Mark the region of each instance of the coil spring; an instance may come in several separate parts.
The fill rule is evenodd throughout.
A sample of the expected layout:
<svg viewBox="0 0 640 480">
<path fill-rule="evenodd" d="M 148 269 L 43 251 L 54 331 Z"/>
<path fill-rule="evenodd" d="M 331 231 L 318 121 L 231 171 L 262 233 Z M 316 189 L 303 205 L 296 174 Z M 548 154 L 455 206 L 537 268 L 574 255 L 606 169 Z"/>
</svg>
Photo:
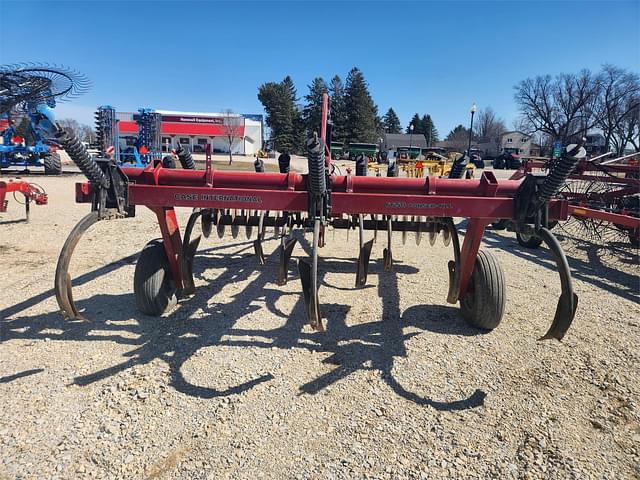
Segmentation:
<svg viewBox="0 0 640 480">
<path fill-rule="evenodd" d="M 315 135 L 307 141 L 308 161 L 308 188 L 310 193 L 318 195 L 322 195 L 326 193 L 325 162 L 325 148 L 324 141 L 320 139 Z"/>
<path fill-rule="evenodd" d="M 85 147 L 78 139 L 72 131 L 64 129 L 58 124 L 56 124 L 56 130 L 55 134 L 56 138 L 66 152 L 91 183 L 107 188 L 109 185 L 109 181 L 97 164 L 86 151 Z"/>
<path fill-rule="evenodd" d="M 540 202 L 548 202 L 551 198 L 557 194 L 565 183 L 568 177 L 574 169 L 580 159 L 579 157 L 562 156 L 545 180 L 540 188 L 538 198 Z"/>
<path fill-rule="evenodd" d="M 195 163 L 192 157 L 191 153 L 189 149 L 179 144 L 177 150 L 176 148 L 176 153 L 183 169 L 195 170 Z"/>
</svg>

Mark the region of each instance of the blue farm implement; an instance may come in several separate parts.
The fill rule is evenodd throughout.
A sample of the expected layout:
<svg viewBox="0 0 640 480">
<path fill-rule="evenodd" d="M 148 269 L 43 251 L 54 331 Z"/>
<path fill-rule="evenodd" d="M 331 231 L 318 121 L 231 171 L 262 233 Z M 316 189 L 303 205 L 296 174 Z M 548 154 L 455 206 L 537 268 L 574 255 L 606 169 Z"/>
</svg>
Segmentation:
<svg viewBox="0 0 640 480">
<path fill-rule="evenodd" d="M 54 140 L 52 134 L 55 118 L 52 110 L 58 101 L 74 97 L 86 91 L 89 85 L 85 77 L 77 73 L 62 67 L 45 65 L 40 66 L 30 65 L 9 65 L 0 67 L 0 120 L 5 126 L 2 132 L 2 143 L 0 147 L 0 169 L 20 167 L 26 169 L 33 167 L 44 167 L 45 174 L 57 175 L 62 172 L 61 158 L 56 151 L 59 145 Z M 22 121 L 16 127 L 16 117 Z"/>
</svg>

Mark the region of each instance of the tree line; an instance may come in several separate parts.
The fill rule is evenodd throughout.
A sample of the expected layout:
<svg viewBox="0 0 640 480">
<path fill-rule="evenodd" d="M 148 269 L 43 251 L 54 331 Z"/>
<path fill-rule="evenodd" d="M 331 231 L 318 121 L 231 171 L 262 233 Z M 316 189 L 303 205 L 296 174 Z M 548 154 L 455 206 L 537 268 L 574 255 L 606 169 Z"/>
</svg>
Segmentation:
<svg viewBox="0 0 640 480">
<path fill-rule="evenodd" d="M 516 85 L 514 98 L 521 116 L 514 122 L 513 128 L 529 135 L 537 134 L 543 147 L 557 140 L 567 143 L 592 132 L 601 132 L 607 147 L 620 155 L 629 146 L 640 152 L 640 83 L 638 74 L 612 65 L 604 65 L 601 71 L 596 73 L 584 70 L 574 74 L 545 75 L 523 80 Z M 308 87 L 308 93 L 300 100 L 292 79 L 288 75 L 282 82 L 269 82 L 259 86 L 258 97 L 264 107 L 274 146 L 277 150 L 288 149 L 293 152 L 304 152 L 304 139 L 319 128 L 323 93 L 330 93 L 334 140 L 346 143 L 358 142 L 375 143 L 385 133 L 400 134 L 404 129 L 396 112 L 391 107 L 381 118 L 362 71 L 355 67 L 348 73 L 345 84 L 339 75 L 335 75 L 328 84 L 322 77 L 315 78 Z M 477 112 L 471 139 L 477 143 L 499 142 L 500 136 L 508 130 L 505 123 L 489 106 Z M 428 145 L 433 145 L 441 139 L 431 115 L 414 113 L 404 132 L 424 136 Z M 443 138 L 455 149 L 466 148 L 470 131 L 460 123 Z"/>
<path fill-rule="evenodd" d="M 331 96 L 331 118 L 333 125 L 333 141 L 347 143 L 377 143 L 384 133 L 403 133 L 402 124 L 392 107 L 381 118 L 378 113 L 378 108 L 372 97 L 363 73 L 355 66 L 349 72 L 344 83 L 339 75 L 335 75 L 328 84 L 322 77 L 316 77 L 308 87 L 308 92 L 303 98 L 302 104 L 291 77 L 287 76 L 280 82 L 268 82 L 261 85 L 258 90 L 258 98 L 266 111 L 266 122 L 271 131 L 271 139 L 276 150 L 286 150 L 298 153 L 304 152 L 304 139 L 319 129 L 321 121 L 322 97 L 325 92 Z M 411 133 L 410 126 L 413 125 L 413 135 L 423 135 L 431 145 L 439 140 L 439 135 L 430 115 L 426 114 L 421 116 L 416 113 L 406 129 L 406 133 Z"/>
<path fill-rule="evenodd" d="M 585 69 L 577 73 L 561 74 L 554 77 L 547 75 L 525 79 L 515 86 L 515 97 L 521 116 L 518 122 L 518 128 L 528 133 L 540 133 L 543 145 L 548 145 L 557 140 L 567 143 L 594 131 L 600 132 L 604 136 L 605 145 L 618 155 L 622 155 L 627 147 L 632 147 L 636 152 L 640 151 L 640 78 L 638 74 L 612 65 L 604 65 L 600 71 L 595 73 Z"/>
</svg>

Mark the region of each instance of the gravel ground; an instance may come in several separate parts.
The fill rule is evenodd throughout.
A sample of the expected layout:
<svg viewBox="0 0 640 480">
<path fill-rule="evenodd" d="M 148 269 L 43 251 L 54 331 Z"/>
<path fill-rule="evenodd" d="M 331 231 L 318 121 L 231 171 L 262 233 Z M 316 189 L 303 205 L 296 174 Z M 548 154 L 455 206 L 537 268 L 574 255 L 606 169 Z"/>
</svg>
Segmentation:
<svg viewBox="0 0 640 480">
<path fill-rule="evenodd" d="M 640 478 L 640 317 L 637 255 L 606 255 L 599 249 L 572 249 L 571 264 L 580 301 L 574 325 L 563 342 L 536 342 L 551 322 L 560 284 L 547 250 L 524 251 L 507 232 L 488 232 L 484 245 L 499 257 L 506 275 L 508 298 L 503 323 L 490 334 L 466 326 L 457 307 L 446 304 L 448 247 L 410 240 L 403 248 L 399 234 L 394 239 L 395 272 L 382 273 L 382 242 L 375 243 L 367 287 L 353 289 L 358 236 L 328 233 L 328 247 L 322 250 L 320 297 L 329 332 L 315 334 L 304 323 L 300 283 L 293 268 L 287 286 L 276 287 L 277 257 L 270 255 L 264 268 L 256 266 L 250 243 L 243 238 L 203 239 L 195 264 L 197 294 L 160 320 L 137 313 L 131 287 L 136 258 L 145 243 L 160 235 L 151 213 L 139 208 L 137 218 L 99 223 L 81 240 L 73 260 L 74 296 L 89 322 L 64 322 L 51 293 L 56 259 L 67 234 L 89 208 L 73 204 L 73 183 L 81 177 L 71 175 L 58 178 L 37 177 L 50 194 L 50 205 L 32 208 L 32 222 L 22 223 L 23 208 L 10 198 L 9 211 L 0 218 L 0 260 L 5 271 L 0 302 L 2 344 L 0 348 L 0 478 L 250 478 L 609 478 Z M 303 238 L 293 255 L 304 256 L 308 245 Z M 276 241 L 268 241 L 264 252 L 275 251 Z M 189 212 L 179 212 L 183 226 Z"/>
</svg>

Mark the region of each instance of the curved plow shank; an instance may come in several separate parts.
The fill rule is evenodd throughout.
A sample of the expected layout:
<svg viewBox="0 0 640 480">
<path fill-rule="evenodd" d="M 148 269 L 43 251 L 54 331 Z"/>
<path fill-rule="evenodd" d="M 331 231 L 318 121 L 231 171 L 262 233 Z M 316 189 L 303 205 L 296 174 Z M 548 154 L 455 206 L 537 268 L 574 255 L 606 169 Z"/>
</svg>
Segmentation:
<svg viewBox="0 0 640 480">
<path fill-rule="evenodd" d="M 279 264 L 277 284 L 280 286 L 286 285 L 287 281 L 289 265 L 289 261 L 291 257 L 293 249 L 297 242 L 297 238 L 291 238 L 285 242 L 280 244 L 278 248 L 279 252 Z"/>
<path fill-rule="evenodd" d="M 445 227 L 445 230 L 449 233 L 450 239 L 453 243 L 454 259 L 448 262 L 449 278 L 449 289 L 447 297 L 447 302 L 451 304 L 457 303 L 459 295 L 460 275 L 460 257 L 461 255 L 459 237 L 453 219 L 449 218 Z"/>
<path fill-rule="evenodd" d="M 189 218 L 187 225 L 185 229 L 183 244 L 183 254 L 180 260 L 181 262 L 182 282 L 183 284 L 182 295 L 191 295 L 195 293 L 195 286 L 193 278 L 193 260 L 201 239 L 201 235 L 191 241 L 191 234 L 199 216 L 203 214 L 201 211 L 194 211 Z"/>
<path fill-rule="evenodd" d="M 387 247 L 383 251 L 383 267 L 385 272 L 388 272 L 392 270 L 393 262 L 392 251 L 391 247 L 392 235 L 392 221 L 390 215 L 387 220 Z"/>
<path fill-rule="evenodd" d="M 360 249 L 358 260 L 355 287 L 365 286 L 367 279 L 370 256 L 374 240 L 372 239 L 365 243 Z"/>
<path fill-rule="evenodd" d="M 554 338 L 558 340 L 562 339 L 571 325 L 576 313 L 578 298 L 573 289 L 571 276 L 567 259 L 561 246 L 555 236 L 547 228 L 541 228 L 538 232 L 538 234 L 553 252 L 560 276 L 561 284 L 561 293 L 553 321 L 547 333 L 538 340 L 544 340 Z"/>
<path fill-rule="evenodd" d="M 321 318 L 319 305 L 317 277 L 318 255 L 318 247 L 320 232 L 320 220 L 315 220 L 314 225 L 312 255 L 311 263 L 303 259 L 299 259 L 298 264 L 298 268 L 302 286 L 304 299 L 308 322 L 316 331 L 324 331 L 324 327 Z"/>
<path fill-rule="evenodd" d="M 71 278 L 69 272 L 70 261 L 76 246 L 83 234 L 94 224 L 100 220 L 98 211 L 93 211 L 78 222 L 69 235 L 63 247 L 58 260 L 55 273 L 54 288 L 55 293 L 58 304 L 64 315 L 65 319 L 70 320 L 87 320 L 78 312 L 73 299 Z"/>
</svg>

